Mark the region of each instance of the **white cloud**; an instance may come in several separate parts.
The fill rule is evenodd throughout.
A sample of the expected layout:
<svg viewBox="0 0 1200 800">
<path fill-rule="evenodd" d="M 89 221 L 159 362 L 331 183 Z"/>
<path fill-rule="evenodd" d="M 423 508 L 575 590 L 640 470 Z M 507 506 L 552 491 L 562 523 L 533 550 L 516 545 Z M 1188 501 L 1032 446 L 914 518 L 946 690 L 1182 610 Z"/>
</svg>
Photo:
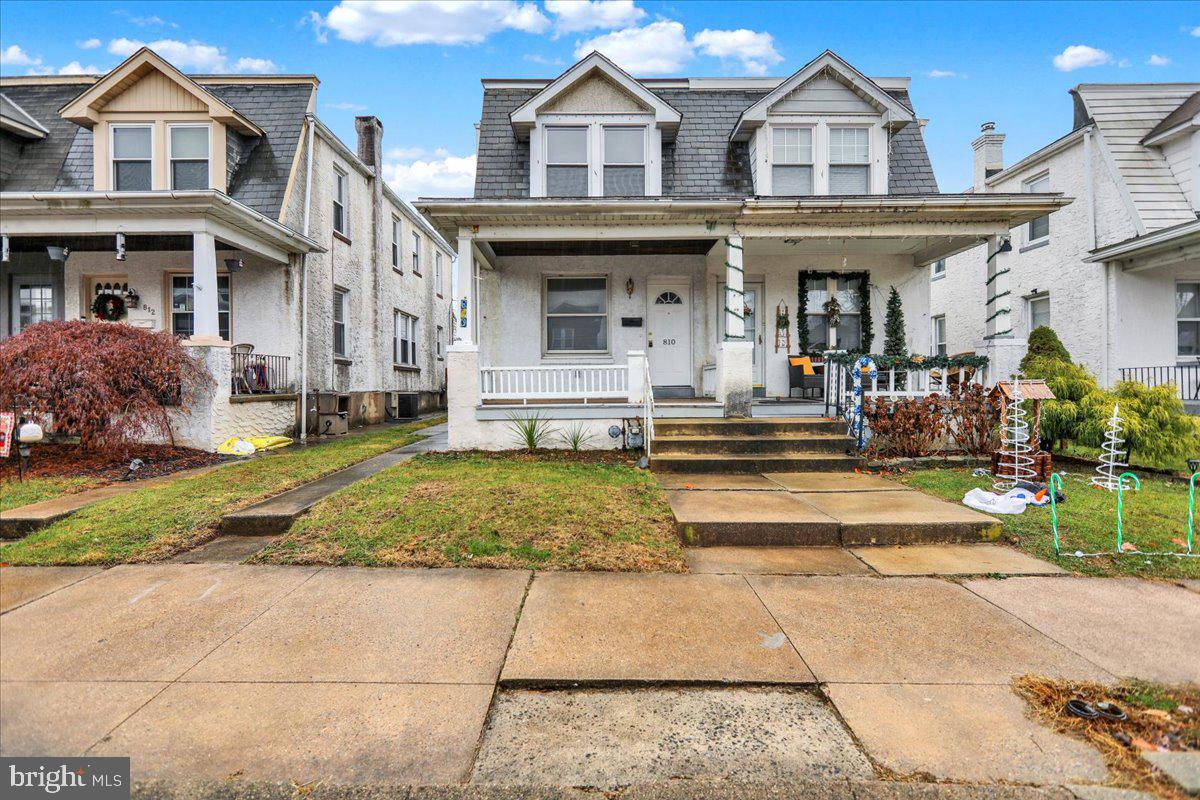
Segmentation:
<svg viewBox="0 0 1200 800">
<path fill-rule="evenodd" d="M 355 43 L 370 42 L 378 46 L 425 44 L 459 45 L 480 43 L 492 34 L 507 29 L 540 34 L 549 28 L 550 21 L 533 2 L 506 0 L 342 0 L 319 23 L 338 33 L 338 37 Z M 321 36 L 317 21 L 310 18 L 310 22 Z"/>
<path fill-rule="evenodd" d="M 1067 72 L 1082 68 L 1099 66 L 1111 63 L 1113 59 L 1109 52 L 1086 45 L 1072 45 L 1065 48 L 1063 52 L 1054 56 L 1053 63 L 1056 69 Z"/>
<path fill-rule="evenodd" d="M 86 66 L 82 65 L 79 61 L 75 60 L 62 67 L 57 70 L 57 74 L 62 75 L 88 75 L 103 74 L 104 71 L 99 68 L 94 64 L 90 64 Z"/>
<path fill-rule="evenodd" d="M 555 36 L 567 33 L 596 29 L 611 29 L 627 27 L 636 24 L 647 15 L 644 10 L 637 8 L 632 0 L 545 0 L 545 10 L 555 16 Z"/>
<path fill-rule="evenodd" d="M 26 53 L 19 45 L 13 44 L 0 51 L 0 65 L 9 66 L 36 66 L 42 64 L 42 59 L 33 57 Z"/>
<path fill-rule="evenodd" d="M 238 72 L 243 73 L 269 73 L 279 69 L 270 59 L 241 57 L 231 64 L 228 57 L 221 48 L 192 39 L 187 42 L 171 39 L 163 39 L 147 43 L 137 40 L 122 37 L 110 41 L 107 50 L 116 56 L 127 57 L 144 46 L 149 48 L 181 70 L 208 73 Z"/>
<path fill-rule="evenodd" d="M 522 56 L 523 60 L 533 63 L 549 66 L 564 66 L 565 62 L 559 58 L 550 59 L 539 54 L 526 54 Z"/>
<path fill-rule="evenodd" d="M 412 160 L 406 159 L 393 159 L 393 155 L 415 150 L 400 148 L 388 151 L 383 170 L 385 180 L 401 197 L 410 200 L 419 197 L 464 197 L 473 195 L 476 163 L 476 156 L 456 157 L 440 147 L 434 154 L 433 158 Z"/>
<path fill-rule="evenodd" d="M 368 106 L 350 102 L 337 102 L 335 103 L 327 103 L 324 105 L 328 108 L 339 110 L 362 111 L 366 110 Z"/>
<path fill-rule="evenodd" d="M 725 61 L 732 59 L 740 61 L 744 73 L 751 75 L 765 75 L 771 66 L 781 62 L 783 58 L 775 49 L 772 34 L 744 29 L 730 30 L 710 30 L 706 29 L 693 36 L 693 43 L 702 54 L 719 58 Z"/>
<path fill-rule="evenodd" d="M 79 48 L 87 50 L 99 48 L 102 44 L 102 41 L 98 38 L 90 38 L 76 43 Z"/>
<path fill-rule="evenodd" d="M 1190 28 L 1190 35 L 1194 37 L 1200 37 L 1200 26 Z"/>
<path fill-rule="evenodd" d="M 132 23 L 140 27 L 163 26 L 174 28 L 179 28 L 178 24 L 174 22 L 168 21 L 154 14 L 142 16 L 135 15 L 124 9 L 116 9 L 113 14 L 123 17 Z"/>
<path fill-rule="evenodd" d="M 958 77 L 958 72 L 951 70 L 932 69 L 927 74 L 928 77 L 933 78 L 953 78 Z"/>
<path fill-rule="evenodd" d="M 1118 68 L 1127 68 L 1133 65 L 1129 58 L 1121 58 L 1117 63 Z"/>
<path fill-rule="evenodd" d="M 316 41 L 321 44 L 328 43 L 328 29 L 324 19 L 319 12 L 310 9 L 305 16 L 300 19 L 298 23 L 300 27 L 307 25 L 312 26 Z"/>
<path fill-rule="evenodd" d="M 398 161 L 413 161 L 421 158 L 427 155 L 428 151 L 424 148 L 420 147 L 410 147 L 406 148 L 400 147 L 388 149 L 385 153 L 385 160 Z"/>
<path fill-rule="evenodd" d="M 679 71 L 694 55 L 692 43 L 688 40 L 683 25 L 676 21 L 661 20 L 639 28 L 629 28 L 606 34 L 578 44 L 575 49 L 575 58 L 581 58 L 594 51 L 599 51 L 629 72 L 642 75 L 662 74 Z"/>
<path fill-rule="evenodd" d="M 1151 54 L 1147 61 L 1147 65 L 1159 67 L 1168 66 L 1172 63 L 1170 58 L 1156 54 Z"/>
</svg>

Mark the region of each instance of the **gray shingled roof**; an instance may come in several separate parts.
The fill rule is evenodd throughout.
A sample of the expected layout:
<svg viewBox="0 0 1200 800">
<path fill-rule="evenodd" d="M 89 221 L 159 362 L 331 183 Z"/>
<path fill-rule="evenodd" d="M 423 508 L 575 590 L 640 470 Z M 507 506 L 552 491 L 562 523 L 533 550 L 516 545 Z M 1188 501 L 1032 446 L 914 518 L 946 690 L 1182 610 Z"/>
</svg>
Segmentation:
<svg viewBox="0 0 1200 800">
<path fill-rule="evenodd" d="M 237 161 L 227 193 L 236 200 L 271 218 L 278 218 L 296 149 L 300 144 L 301 132 L 312 89 L 308 84 L 232 84 L 204 86 L 213 94 L 259 126 L 266 134 L 265 138 L 236 136 L 236 142 L 227 146 L 227 156 L 236 155 Z M 24 85 L 4 87 L 3 92 L 51 131 L 44 140 L 23 144 L 16 164 L 0 182 L 0 191 L 84 191 L 93 189 L 92 132 L 62 118 L 57 110 L 81 93 L 82 88 L 77 85 Z"/>
<path fill-rule="evenodd" d="M 753 192 L 747 144 L 728 141 L 740 113 L 763 97 L 766 91 L 662 89 L 653 92 L 684 115 L 674 142 L 664 143 L 662 158 L 662 189 L 665 196 L 678 197 L 751 196 Z M 517 140 L 509 122 L 509 114 L 540 91 L 534 88 L 485 89 L 479 137 L 475 192 L 476 198 L 520 198 L 529 196 L 529 144 Z M 889 190 L 891 194 L 937 194 L 937 184 L 918 124 L 910 124 L 893 136 L 889 165 Z M 888 93 L 909 108 L 913 108 L 906 91 L 893 91 Z"/>
</svg>

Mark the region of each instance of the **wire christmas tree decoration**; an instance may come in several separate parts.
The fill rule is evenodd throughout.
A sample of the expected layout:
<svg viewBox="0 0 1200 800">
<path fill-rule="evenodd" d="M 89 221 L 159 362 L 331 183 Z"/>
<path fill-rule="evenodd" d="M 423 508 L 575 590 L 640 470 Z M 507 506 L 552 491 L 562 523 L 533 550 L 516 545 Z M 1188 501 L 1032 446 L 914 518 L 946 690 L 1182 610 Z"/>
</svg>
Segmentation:
<svg viewBox="0 0 1200 800">
<path fill-rule="evenodd" d="M 1006 411 L 1002 426 L 1001 456 L 997 467 L 995 489 L 1005 491 L 1013 489 L 1019 481 L 1031 481 L 1037 476 L 1033 466 L 1034 460 L 1031 454 L 1033 449 L 1030 443 L 1030 432 L 1020 388 L 1020 379 L 1014 378 L 1012 385 L 1012 397 Z"/>
<path fill-rule="evenodd" d="M 1096 475 L 1091 478 L 1091 484 L 1110 491 L 1129 486 L 1121 486 L 1121 474 L 1124 468 L 1129 466 L 1124 460 L 1126 453 L 1122 446 L 1125 440 L 1121 437 L 1122 421 L 1119 415 L 1119 405 L 1114 405 L 1113 413 L 1106 425 L 1105 437 L 1100 458 L 1100 464 L 1096 469 Z"/>
</svg>

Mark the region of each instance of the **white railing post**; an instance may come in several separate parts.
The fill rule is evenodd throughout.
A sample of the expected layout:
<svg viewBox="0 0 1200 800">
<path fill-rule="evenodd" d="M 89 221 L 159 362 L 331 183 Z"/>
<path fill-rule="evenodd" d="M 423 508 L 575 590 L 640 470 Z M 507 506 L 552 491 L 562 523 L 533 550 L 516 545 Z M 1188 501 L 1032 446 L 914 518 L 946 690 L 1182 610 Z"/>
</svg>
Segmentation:
<svg viewBox="0 0 1200 800">
<path fill-rule="evenodd" d="M 645 351 L 629 351 L 627 357 L 628 371 L 628 401 L 632 404 L 642 404 L 647 387 L 645 381 L 646 367 L 645 363 L 647 357 Z"/>
</svg>

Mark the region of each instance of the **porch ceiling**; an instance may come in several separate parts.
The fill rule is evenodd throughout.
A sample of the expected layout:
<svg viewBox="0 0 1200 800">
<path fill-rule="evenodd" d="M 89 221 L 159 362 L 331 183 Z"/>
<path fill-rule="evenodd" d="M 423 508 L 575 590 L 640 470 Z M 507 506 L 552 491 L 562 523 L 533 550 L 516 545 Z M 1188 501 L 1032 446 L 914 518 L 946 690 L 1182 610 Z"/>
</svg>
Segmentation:
<svg viewBox="0 0 1200 800">
<path fill-rule="evenodd" d="M 43 252 L 47 246 L 60 246 L 69 247 L 72 252 L 112 252 L 114 248 L 114 237 L 110 235 L 94 235 L 84 236 L 57 235 L 53 236 L 10 236 L 10 251 L 15 252 Z M 185 235 L 126 235 L 125 246 L 127 252 L 148 252 L 191 251 L 193 247 L 192 237 Z M 236 251 L 236 247 L 218 239 L 215 248 L 220 251 Z"/>
<path fill-rule="evenodd" d="M 679 255 L 706 255 L 718 241 L 714 238 L 704 239 L 662 240 L 585 240 L 499 241 L 492 244 L 493 253 L 498 257 L 513 256 L 598 256 Z"/>
</svg>

